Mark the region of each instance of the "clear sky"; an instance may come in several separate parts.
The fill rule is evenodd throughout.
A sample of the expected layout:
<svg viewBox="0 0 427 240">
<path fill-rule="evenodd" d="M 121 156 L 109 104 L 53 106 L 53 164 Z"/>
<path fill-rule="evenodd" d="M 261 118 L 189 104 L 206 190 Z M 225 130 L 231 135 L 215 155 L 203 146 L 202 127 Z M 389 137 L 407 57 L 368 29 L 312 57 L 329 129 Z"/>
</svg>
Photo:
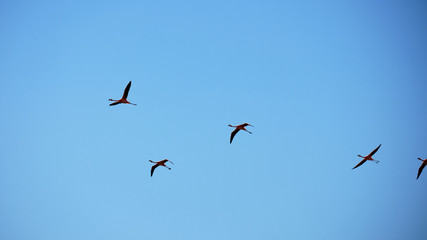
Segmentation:
<svg viewBox="0 0 427 240">
<path fill-rule="evenodd" d="M 427 171 L 415 180 L 420 163 L 417 158 L 427 158 L 427 3 L 422 1 L 161 1 L 0 1 L 0 99 L 2 103 L 0 151 L 0 239 L 10 240 L 141 239 L 246 239 L 397 239 L 425 240 L 427 233 Z M 229 145 L 230 126 L 245 122 L 254 125 L 253 135 L 240 131 Z M 110 106 L 107 100 L 120 98 L 128 81 L 133 81 L 127 100 L 139 104 Z M 356 170 L 351 169 L 361 160 L 356 154 L 366 155 L 379 145 L 383 144 L 374 157 L 379 163 L 367 162 Z M 172 171 L 160 166 L 150 178 L 151 160 L 157 161 L 166 158 L 173 160 Z"/>
</svg>

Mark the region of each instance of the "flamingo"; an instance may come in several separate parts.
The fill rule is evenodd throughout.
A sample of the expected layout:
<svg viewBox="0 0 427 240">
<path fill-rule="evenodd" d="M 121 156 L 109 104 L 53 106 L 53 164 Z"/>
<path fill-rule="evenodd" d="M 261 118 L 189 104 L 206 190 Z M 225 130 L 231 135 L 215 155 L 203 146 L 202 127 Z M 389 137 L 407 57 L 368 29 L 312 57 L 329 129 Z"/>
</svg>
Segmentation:
<svg viewBox="0 0 427 240">
<path fill-rule="evenodd" d="M 372 159 L 372 157 L 378 150 L 381 146 L 381 143 L 377 148 L 372 151 L 369 155 L 365 156 L 358 155 L 358 157 L 360 157 L 364 159 L 356 165 L 353 169 L 354 169 L 360 166 L 368 160 L 374 161 L 376 163 L 380 162 L 377 160 Z"/>
<path fill-rule="evenodd" d="M 169 169 L 170 170 L 172 169 L 170 168 L 164 164 L 169 161 L 170 162 L 173 164 L 173 162 L 167 159 L 165 159 L 157 162 L 155 162 L 151 160 L 148 160 L 151 162 L 156 164 L 152 166 L 151 171 L 151 176 L 152 176 L 155 169 L 159 166 L 163 166 Z"/>
<path fill-rule="evenodd" d="M 417 159 L 423 162 L 418 171 L 417 179 L 418 179 L 424 168 L 427 164 L 427 159 L 424 159 L 424 160 L 420 158 Z"/>
<path fill-rule="evenodd" d="M 138 104 L 131 103 L 128 101 L 127 100 L 128 93 L 131 86 L 131 80 L 126 87 L 123 94 L 122 98 L 118 100 L 109 99 L 109 101 L 115 101 L 109 105 L 111 106 L 116 105 L 121 103 L 126 104 L 131 104 L 136 106 Z"/>
<path fill-rule="evenodd" d="M 230 144 L 231 144 L 234 137 L 237 133 L 238 132 L 241 130 L 243 130 L 251 134 L 253 133 L 244 128 L 247 126 L 250 126 L 255 127 L 247 123 L 245 123 L 240 125 L 234 126 L 233 126 L 229 124 L 228 126 L 230 127 L 234 127 L 235 129 L 231 134 L 230 140 Z"/>
</svg>

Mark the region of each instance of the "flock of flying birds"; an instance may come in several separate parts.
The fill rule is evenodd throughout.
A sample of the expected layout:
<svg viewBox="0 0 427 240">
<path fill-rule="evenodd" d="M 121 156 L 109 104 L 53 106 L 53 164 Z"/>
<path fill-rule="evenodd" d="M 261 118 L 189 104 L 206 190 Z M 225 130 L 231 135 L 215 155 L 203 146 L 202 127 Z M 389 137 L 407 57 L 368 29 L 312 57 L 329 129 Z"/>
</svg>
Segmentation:
<svg viewBox="0 0 427 240">
<path fill-rule="evenodd" d="M 128 101 L 127 98 L 131 85 L 131 80 L 126 87 L 123 94 L 122 98 L 118 100 L 109 99 L 109 101 L 113 101 L 114 102 L 109 105 L 111 106 L 119 104 L 125 104 L 138 105 Z M 380 162 L 379 161 L 372 158 L 373 155 L 378 151 L 381 146 L 381 144 L 369 154 L 365 156 L 358 155 L 358 157 L 360 157 L 364 159 L 356 165 L 353 169 L 357 168 L 363 164 L 367 161 L 373 161 L 376 163 Z M 253 126 L 247 123 L 246 123 L 235 126 L 229 125 L 227 126 L 236 128 L 232 132 L 230 138 L 230 144 L 231 144 L 236 134 L 241 130 L 245 131 L 251 134 L 253 133 L 249 131 L 244 127 L 249 126 Z M 166 162 L 169 162 L 173 164 L 173 162 L 167 159 L 163 159 L 165 160 L 157 161 L 157 162 L 150 160 L 149 161 L 154 164 L 151 168 L 151 176 L 153 175 L 154 171 L 158 166 L 162 166 L 167 168 L 171 171 L 171 168 L 165 165 Z M 418 171 L 417 178 L 418 179 L 424 168 L 427 164 L 427 159 L 424 159 L 418 158 L 418 160 L 422 161 L 422 165 L 420 167 Z"/>
</svg>

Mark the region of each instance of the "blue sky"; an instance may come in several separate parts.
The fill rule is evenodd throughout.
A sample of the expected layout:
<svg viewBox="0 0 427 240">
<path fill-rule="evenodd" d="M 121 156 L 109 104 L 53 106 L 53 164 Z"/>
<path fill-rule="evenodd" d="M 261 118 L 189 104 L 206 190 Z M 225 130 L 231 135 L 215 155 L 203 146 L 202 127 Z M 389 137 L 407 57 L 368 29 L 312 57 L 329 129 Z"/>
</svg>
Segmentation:
<svg viewBox="0 0 427 240">
<path fill-rule="evenodd" d="M 0 239 L 355 239 L 425 239 L 427 214 L 427 172 L 416 181 L 416 175 L 421 162 L 416 157 L 427 158 L 426 64 L 427 60 L 427 4 L 422 1 L 82 1 L 0 1 L 0 98 L 2 106 L 0 149 Z M 121 105 L 109 107 L 108 98 L 120 98 L 129 80 L 132 84 L 128 99 L 139 106 Z M 232 130 L 227 124 L 253 124 L 252 133 L 239 132 L 231 145 L 228 140 Z M 361 159 L 356 154 L 366 155 L 379 145 L 383 144 L 375 156 L 379 163 L 368 162 L 356 169 L 351 170 Z M 157 161 L 166 158 L 173 160 L 172 171 L 160 166 L 150 178 L 151 160 Z"/>
</svg>

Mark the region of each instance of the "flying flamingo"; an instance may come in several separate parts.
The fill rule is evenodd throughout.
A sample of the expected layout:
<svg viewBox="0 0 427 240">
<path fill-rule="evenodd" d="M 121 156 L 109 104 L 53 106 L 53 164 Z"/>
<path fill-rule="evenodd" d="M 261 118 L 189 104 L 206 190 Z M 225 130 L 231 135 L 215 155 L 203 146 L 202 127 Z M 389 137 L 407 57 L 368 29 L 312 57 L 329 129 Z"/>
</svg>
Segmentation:
<svg viewBox="0 0 427 240">
<path fill-rule="evenodd" d="M 418 160 L 423 161 L 423 162 L 418 171 L 417 179 L 418 179 L 425 166 L 427 165 L 427 159 L 424 159 L 424 160 L 420 158 L 418 158 Z"/>
<path fill-rule="evenodd" d="M 131 86 L 131 80 L 126 87 L 124 91 L 124 93 L 121 99 L 117 100 L 109 99 L 109 101 L 115 101 L 109 105 L 111 106 L 116 105 L 121 103 L 126 104 L 131 104 L 136 106 L 138 104 L 131 103 L 128 101 L 127 100 L 128 93 Z"/>
<path fill-rule="evenodd" d="M 372 157 L 378 150 L 381 146 L 381 143 L 376 149 L 372 151 L 369 155 L 365 156 L 358 155 L 358 157 L 360 157 L 364 159 L 353 168 L 354 169 L 360 166 L 368 160 L 369 160 L 373 161 L 377 163 L 380 161 L 372 159 Z"/>
<path fill-rule="evenodd" d="M 155 169 L 159 166 L 163 166 L 169 169 L 170 170 L 172 169 L 170 168 L 164 164 L 169 161 L 170 162 L 173 164 L 173 162 L 167 159 L 165 159 L 157 162 L 155 162 L 151 160 L 148 160 L 151 162 L 156 164 L 152 166 L 151 171 L 151 176 L 152 176 Z"/>
<path fill-rule="evenodd" d="M 230 140 L 230 144 L 231 144 L 234 137 L 237 133 L 238 132 L 241 130 L 243 130 L 251 134 L 253 133 L 245 129 L 246 126 L 250 126 L 255 127 L 247 123 L 245 123 L 240 125 L 234 126 L 233 126 L 229 124 L 228 126 L 231 127 L 235 127 L 235 129 L 231 134 Z"/>
</svg>

